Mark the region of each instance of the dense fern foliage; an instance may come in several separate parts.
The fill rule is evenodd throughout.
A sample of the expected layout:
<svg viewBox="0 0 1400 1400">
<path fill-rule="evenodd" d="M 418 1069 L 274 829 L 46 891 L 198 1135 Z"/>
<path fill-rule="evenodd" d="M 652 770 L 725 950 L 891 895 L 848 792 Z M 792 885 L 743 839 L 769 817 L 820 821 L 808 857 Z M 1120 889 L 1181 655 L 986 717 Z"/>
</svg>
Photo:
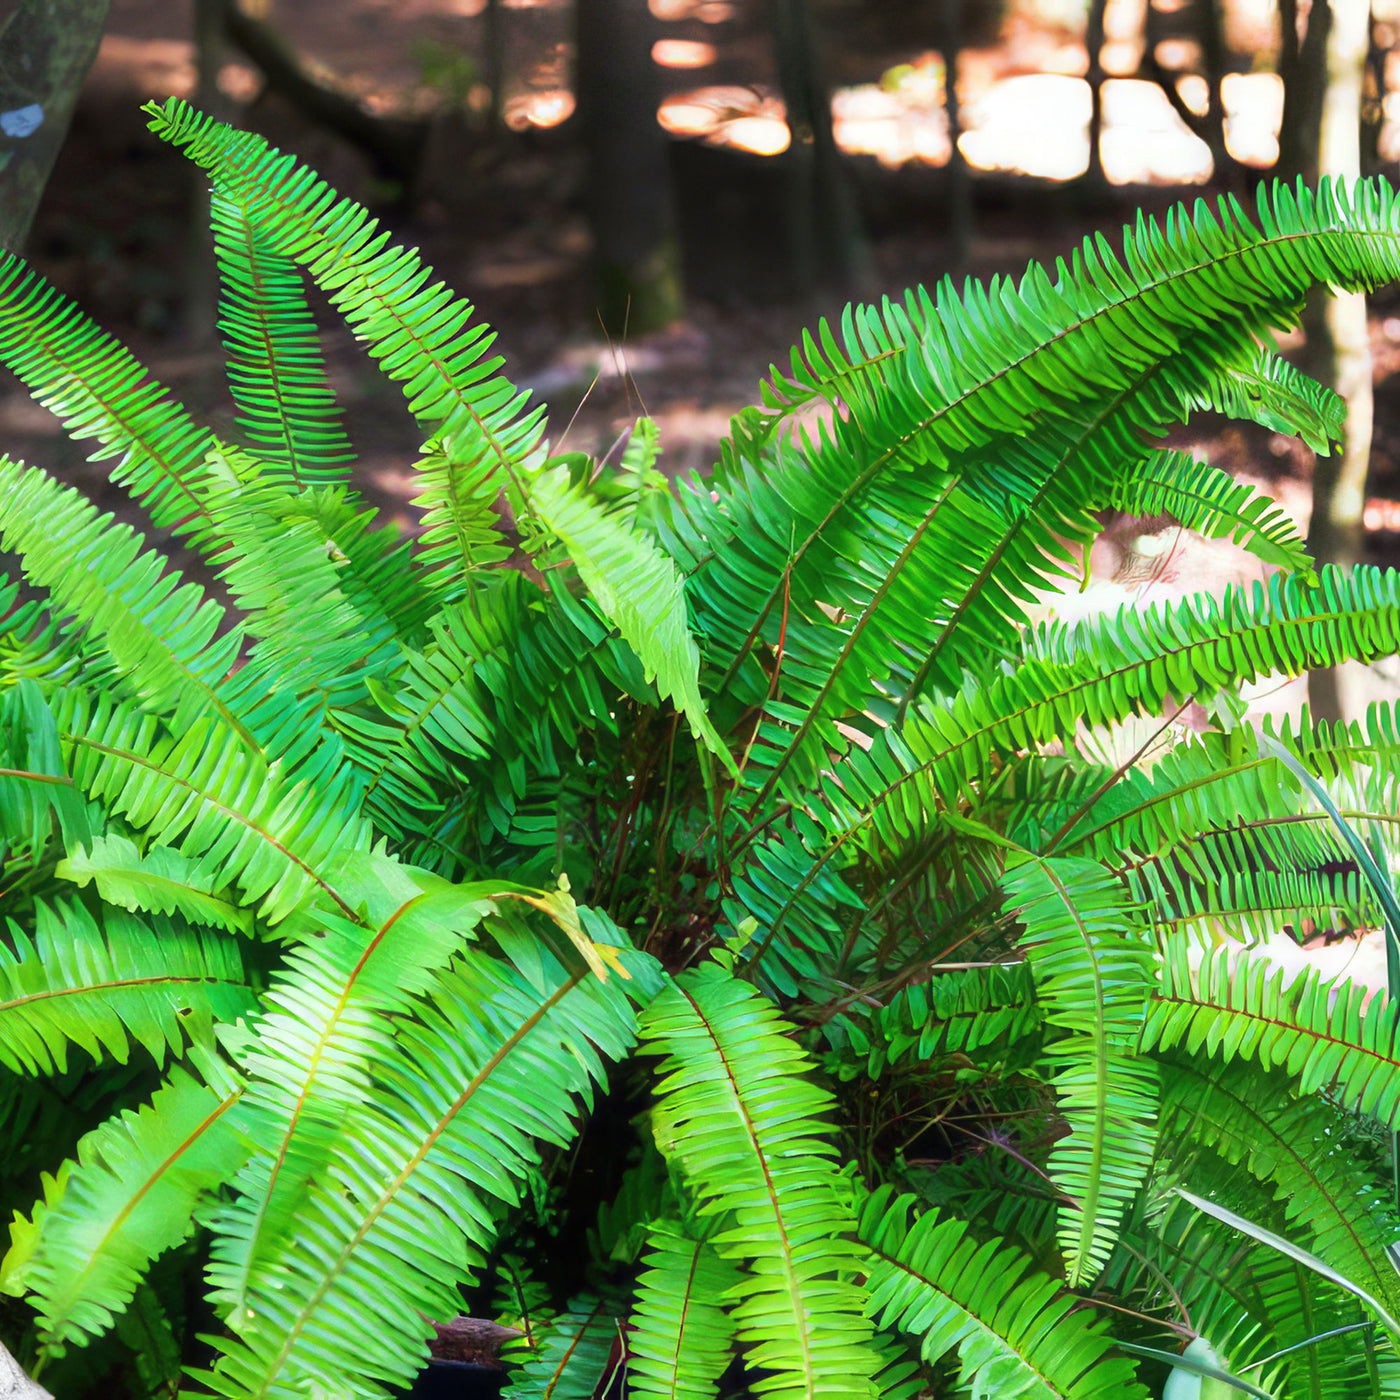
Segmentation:
<svg viewBox="0 0 1400 1400">
<path fill-rule="evenodd" d="M 1241 724 L 1241 685 L 1400 649 L 1400 578 L 1314 568 L 1286 515 L 1212 466 L 1156 444 L 1199 410 L 1250 418 L 1326 452 L 1343 430 L 1338 402 L 1271 350 L 1314 284 L 1363 290 L 1400 276 L 1400 202 L 1383 182 L 1181 209 L 1014 281 L 920 290 L 818 327 L 736 421 L 713 474 L 673 487 L 658 467 L 656 426 L 641 420 L 619 465 L 550 453 L 540 411 L 502 375 L 488 329 L 368 216 L 289 158 L 172 100 L 149 117 L 209 178 L 237 441 L 201 428 L 128 354 L 12 257 L 0 259 L 0 360 L 102 457 L 152 521 L 198 549 L 225 587 L 225 606 L 40 467 L 0 460 L 0 545 L 21 571 L 0 593 L 0 1088 L 6 1345 L 58 1394 L 378 1397 L 412 1384 L 437 1321 L 474 1309 L 519 1325 L 510 1396 L 761 1396 L 808 1400 L 965 1394 L 1115 1400 L 1228 1373 L 1244 1394 L 1332 1398 L 1400 1395 L 1394 1149 L 1400 1127 L 1400 1051 L 1394 998 L 1285 974 L 1245 942 L 1306 926 L 1354 930 L 1387 922 L 1400 750 L 1392 709 L 1350 726 Z M 1077 577 L 1105 510 L 1160 514 L 1253 551 L 1272 571 L 1267 584 L 1074 624 L 1029 624 L 1030 605 Z M 323 295 L 403 393 L 423 435 L 417 535 L 381 529 L 353 490 L 354 453 L 323 371 L 313 307 Z M 1213 727 L 1189 733 L 1175 719 L 1192 699 Z"/>
</svg>

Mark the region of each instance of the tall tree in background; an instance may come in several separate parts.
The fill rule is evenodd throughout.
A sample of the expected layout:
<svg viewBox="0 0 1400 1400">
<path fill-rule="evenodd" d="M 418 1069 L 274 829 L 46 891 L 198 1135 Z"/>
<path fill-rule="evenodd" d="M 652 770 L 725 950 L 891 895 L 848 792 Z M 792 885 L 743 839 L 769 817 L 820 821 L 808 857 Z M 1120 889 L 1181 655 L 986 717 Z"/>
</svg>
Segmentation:
<svg viewBox="0 0 1400 1400">
<path fill-rule="evenodd" d="M 767 6 L 777 71 L 792 143 L 785 158 L 790 184 L 788 195 L 789 250 L 792 259 L 794 291 L 806 298 L 821 290 L 847 291 L 859 288 L 867 277 L 868 253 L 853 195 L 840 162 L 833 131 L 830 93 L 819 58 L 807 0 L 768 0 Z"/>
<path fill-rule="evenodd" d="M 83 82 L 97 54 L 108 11 L 108 0 L 21 0 L 0 29 L 0 248 L 20 252 L 68 127 Z"/>
<path fill-rule="evenodd" d="M 1284 34 L 1280 65 L 1285 74 L 1285 105 L 1279 174 L 1313 181 L 1321 175 L 1353 181 L 1360 176 L 1362 90 L 1370 42 L 1370 0 L 1313 0 L 1305 38 L 1298 42 L 1295 3 L 1281 5 Z M 1317 561 L 1352 565 L 1362 557 L 1364 496 L 1371 448 L 1373 412 L 1372 368 L 1364 293 L 1340 292 L 1324 298 L 1313 296 L 1304 317 L 1307 370 L 1342 396 L 1347 408 L 1345 439 L 1340 453 L 1316 460 L 1309 545 Z M 1315 713 L 1325 718 L 1340 718 L 1342 708 L 1336 675 L 1330 671 L 1312 673 L 1309 698 Z"/>
<path fill-rule="evenodd" d="M 576 0 L 578 113 L 589 162 L 588 195 L 600 312 L 609 333 L 638 333 L 659 328 L 677 320 L 684 310 L 679 249 L 675 228 L 666 135 L 656 120 L 661 88 L 651 51 L 657 33 L 646 0 Z"/>
</svg>

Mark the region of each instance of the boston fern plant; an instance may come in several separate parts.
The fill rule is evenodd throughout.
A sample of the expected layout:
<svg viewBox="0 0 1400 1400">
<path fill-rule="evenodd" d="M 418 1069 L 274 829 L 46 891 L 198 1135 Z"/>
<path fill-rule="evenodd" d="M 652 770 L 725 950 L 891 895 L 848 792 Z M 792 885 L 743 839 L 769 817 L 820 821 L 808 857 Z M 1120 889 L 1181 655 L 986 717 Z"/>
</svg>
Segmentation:
<svg viewBox="0 0 1400 1400">
<path fill-rule="evenodd" d="M 138 1395 L 381 1397 L 414 1381 L 436 1323 L 473 1310 L 519 1323 L 510 1396 L 644 1396 L 903 1397 L 960 1394 L 1118 1400 L 1228 1372 L 1245 1394 L 1320 1397 L 1400 1395 L 1393 1155 L 1400 1114 L 1396 1000 L 1277 971 L 1249 942 L 1287 928 L 1386 923 L 1400 740 L 1391 708 L 1350 726 L 1242 724 L 1241 686 L 1400 647 L 1400 576 L 1314 569 L 1286 517 L 1217 469 L 1153 444 L 1198 410 L 1256 419 L 1326 451 L 1342 430 L 1338 402 L 1271 352 L 1315 283 L 1361 290 L 1400 276 L 1400 203 L 1384 183 L 1292 191 L 1137 222 L 1118 253 L 1098 237 L 1049 271 L 859 308 L 808 338 L 737 420 L 712 475 L 671 489 L 644 420 L 619 464 L 549 452 L 540 411 L 501 375 L 490 335 L 416 257 L 292 160 L 171 100 L 149 116 L 209 177 L 237 442 L 198 426 L 132 357 L 12 257 L 0 261 L 0 358 L 220 580 L 227 605 L 177 575 L 143 539 L 34 467 L 0 461 L 0 545 L 18 565 L 0 611 L 0 1084 L 6 1345 L 39 1382 L 66 1396 L 117 1383 Z M 1251 550 L 1274 569 L 1267 584 L 1077 623 L 1029 625 L 1029 604 L 1076 577 L 1105 509 L 1161 514 Z M 318 287 L 406 397 L 424 435 L 416 538 L 381 529 L 350 487 L 354 457 L 324 375 L 306 285 Z M 1210 718 L 1205 733 L 1175 723 L 1189 701 Z"/>
</svg>

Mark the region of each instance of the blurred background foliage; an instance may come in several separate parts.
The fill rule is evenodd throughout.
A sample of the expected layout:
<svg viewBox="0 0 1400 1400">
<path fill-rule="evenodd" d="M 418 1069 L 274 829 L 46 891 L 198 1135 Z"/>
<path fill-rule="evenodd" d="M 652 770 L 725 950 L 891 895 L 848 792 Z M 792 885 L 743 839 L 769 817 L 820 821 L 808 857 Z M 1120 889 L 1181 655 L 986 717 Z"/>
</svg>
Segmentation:
<svg viewBox="0 0 1400 1400">
<path fill-rule="evenodd" d="M 642 406 L 658 419 L 667 470 L 706 469 L 729 417 L 804 325 L 858 297 L 965 274 L 1018 273 L 1032 256 L 1052 259 L 1079 235 L 1194 192 L 1248 195 L 1261 178 L 1393 172 L 1400 153 L 1400 0 L 52 0 L 0 0 L 0 244 L 22 248 L 44 274 L 142 352 L 160 375 L 216 420 L 221 412 L 211 273 L 201 239 L 203 192 L 144 128 L 138 102 L 177 93 L 296 152 L 348 193 L 373 205 L 501 330 L 513 373 L 549 405 L 555 440 L 601 454 Z M 1283 347 L 1347 398 L 1353 427 L 1345 452 L 1320 468 L 1297 442 L 1201 420 L 1187 445 L 1276 491 L 1325 559 L 1392 561 L 1400 530 L 1400 408 L 1384 388 L 1400 360 L 1400 303 L 1336 298 L 1309 309 L 1305 333 Z M 366 447 L 359 484 L 406 529 L 417 528 L 408 465 L 417 447 L 411 423 L 384 403 L 354 344 L 328 324 L 327 355 Z M 0 438 L 103 499 L 102 484 L 41 411 L 0 383 Z M 1110 574 L 1125 561 L 1109 553 L 1095 567 Z"/>
</svg>

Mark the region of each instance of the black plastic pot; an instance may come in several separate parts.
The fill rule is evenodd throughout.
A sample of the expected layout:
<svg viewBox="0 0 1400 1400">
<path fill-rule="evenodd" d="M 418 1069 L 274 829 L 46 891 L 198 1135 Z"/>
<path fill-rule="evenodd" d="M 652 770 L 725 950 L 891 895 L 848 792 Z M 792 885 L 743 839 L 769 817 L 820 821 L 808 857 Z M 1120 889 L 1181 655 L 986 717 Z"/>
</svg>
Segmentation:
<svg viewBox="0 0 1400 1400">
<path fill-rule="evenodd" d="M 497 1400 L 508 1378 L 507 1371 L 474 1363 L 448 1360 L 431 1360 L 419 1374 L 412 1389 L 408 1392 L 409 1400 Z"/>
</svg>

